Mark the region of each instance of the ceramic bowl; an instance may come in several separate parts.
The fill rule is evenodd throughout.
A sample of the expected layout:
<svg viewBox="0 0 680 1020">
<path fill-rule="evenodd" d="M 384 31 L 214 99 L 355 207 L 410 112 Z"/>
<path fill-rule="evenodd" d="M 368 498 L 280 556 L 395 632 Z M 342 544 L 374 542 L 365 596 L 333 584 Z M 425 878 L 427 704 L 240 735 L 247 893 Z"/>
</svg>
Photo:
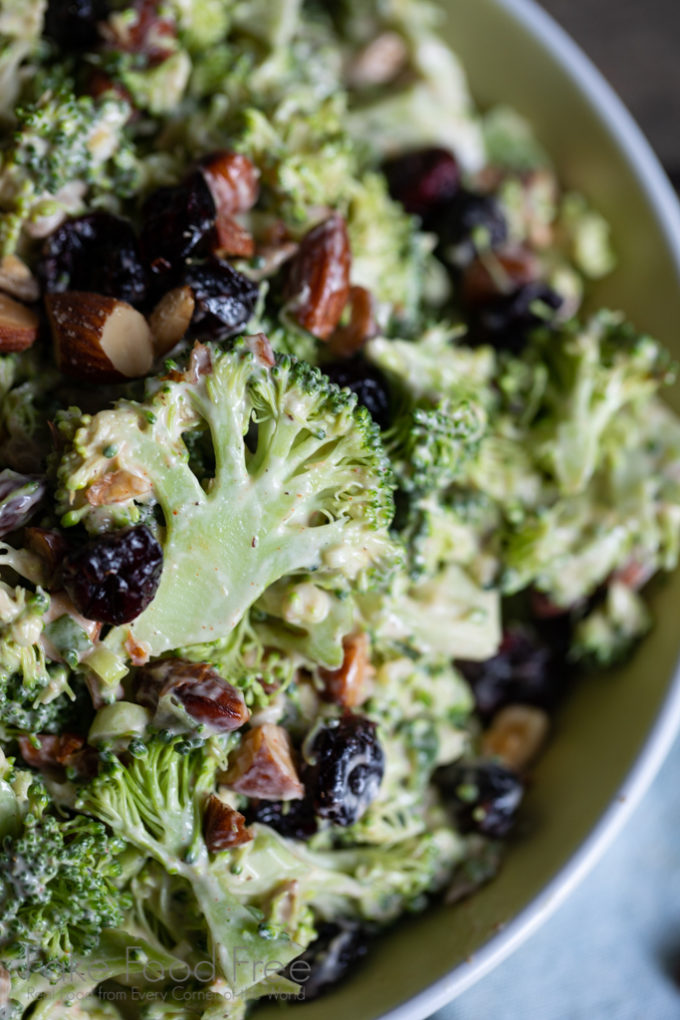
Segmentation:
<svg viewBox="0 0 680 1020">
<path fill-rule="evenodd" d="M 500 875 L 468 900 L 454 907 L 442 906 L 404 922 L 379 940 L 367 962 L 331 995 L 299 1008 L 302 1020 L 376 1020 L 416 1020 L 429 1015 L 486 973 L 532 932 L 568 894 L 623 823 L 663 759 L 680 722 L 680 678 L 675 671 L 680 649 L 680 572 L 658 585 L 652 594 L 656 628 L 625 668 L 581 681 L 555 722 L 554 738 L 536 770 L 535 781 L 525 803 L 520 833 L 510 845 Z M 610 220 L 621 264 L 597 295 L 597 303 L 623 308 L 638 326 L 661 338 L 680 358 L 680 211 L 669 184 L 643 136 L 615 95 L 577 46 L 542 10 L 527 0 L 448 0 L 446 34 L 467 69 L 475 99 L 482 105 L 505 101 L 529 117 L 567 185 L 581 189 Z"/>
</svg>

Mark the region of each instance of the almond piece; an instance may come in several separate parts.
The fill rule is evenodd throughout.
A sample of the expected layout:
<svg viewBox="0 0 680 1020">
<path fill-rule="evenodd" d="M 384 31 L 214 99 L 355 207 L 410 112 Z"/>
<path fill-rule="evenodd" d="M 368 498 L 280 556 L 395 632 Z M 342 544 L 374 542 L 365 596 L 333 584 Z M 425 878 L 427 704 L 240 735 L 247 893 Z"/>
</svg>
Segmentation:
<svg viewBox="0 0 680 1020">
<path fill-rule="evenodd" d="M 360 349 L 364 343 L 376 336 L 379 331 L 375 316 L 375 310 L 373 298 L 369 290 L 359 286 L 351 286 L 349 296 L 350 315 L 348 324 L 337 326 L 330 339 L 328 345 L 329 352 L 333 357 L 344 358 L 350 357 Z"/>
<path fill-rule="evenodd" d="M 89 504 L 93 506 L 99 506 L 125 502 L 136 497 L 146 495 L 151 489 L 151 484 L 148 479 L 125 470 L 118 470 L 103 475 L 85 490 L 85 495 Z"/>
<path fill-rule="evenodd" d="M 346 637 L 343 642 L 344 655 L 342 664 L 337 670 L 320 669 L 319 673 L 324 685 L 324 699 L 346 708 L 353 708 L 361 705 L 368 695 L 368 678 L 373 671 L 369 657 L 369 643 L 367 634 L 363 632 Z"/>
<path fill-rule="evenodd" d="M 231 849 L 249 842 L 253 839 L 253 834 L 247 829 L 244 816 L 223 801 L 216 794 L 211 794 L 206 804 L 203 819 L 203 829 L 205 841 L 209 852 L 216 853 Z"/>
<path fill-rule="evenodd" d="M 0 354 L 22 351 L 30 347 L 34 342 L 37 336 L 39 324 L 39 319 L 35 312 L 5 294 L 0 293 Z"/>
<path fill-rule="evenodd" d="M 284 296 L 288 304 L 287 311 L 296 322 L 319 339 L 328 340 L 338 324 L 350 294 L 350 278 L 351 256 L 349 239 L 345 222 L 339 214 L 334 214 L 312 229 L 303 237 L 297 252 L 290 261 Z"/>
<path fill-rule="evenodd" d="M 259 190 L 259 172 L 252 162 L 246 156 L 226 150 L 220 150 L 204 156 L 199 164 L 211 191 L 218 213 L 230 215 L 250 210 L 256 203 Z"/>
<path fill-rule="evenodd" d="M 150 371 L 154 360 L 153 337 L 145 317 L 130 305 L 115 298 L 88 292 L 68 291 L 46 296 L 46 304 L 54 342 L 57 364 L 60 370 L 77 378 L 99 382 L 113 382 L 143 376 Z"/>
<path fill-rule="evenodd" d="M 175 703 L 181 703 L 188 715 L 199 724 L 210 727 L 213 731 L 223 733 L 232 732 L 247 722 L 250 717 L 242 692 L 223 678 L 208 663 L 196 663 L 174 658 L 158 660 L 138 673 L 136 695 L 138 701 L 158 714 L 163 712 L 162 699 L 169 698 Z"/>
<path fill-rule="evenodd" d="M 168 353 L 185 335 L 191 322 L 195 307 L 195 300 L 190 286 L 182 286 L 167 292 L 158 303 L 149 317 L 149 325 L 153 336 L 155 357 L 161 357 Z"/>
<path fill-rule="evenodd" d="M 252 235 L 232 216 L 220 210 L 217 215 L 215 227 L 215 242 L 216 246 L 213 253 L 219 257 L 235 257 L 248 258 L 252 257 L 255 251 L 255 244 Z"/>
<path fill-rule="evenodd" d="M 2 258 L 0 262 L 0 290 L 21 301 L 29 303 L 38 301 L 40 296 L 40 290 L 38 282 L 26 264 L 15 255 L 11 254 Z"/>
<path fill-rule="evenodd" d="M 488 730 L 483 734 L 482 747 L 485 756 L 497 758 L 514 771 L 520 772 L 534 760 L 545 741 L 549 728 L 549 720 L 546 712 L 533 706 L 516 704 L 506 706 L 495 715 Z"/>
<path fill-rule="evenodd" d="M 287 731 L 276 724 L 266 723 L 252 728 L 244 737 L 223 780 L 230 788 L 241 794 L 266 800 L 288 800 L 301 799 L 305 792 L 293 762 L 290 741 Z"/>
</svg>

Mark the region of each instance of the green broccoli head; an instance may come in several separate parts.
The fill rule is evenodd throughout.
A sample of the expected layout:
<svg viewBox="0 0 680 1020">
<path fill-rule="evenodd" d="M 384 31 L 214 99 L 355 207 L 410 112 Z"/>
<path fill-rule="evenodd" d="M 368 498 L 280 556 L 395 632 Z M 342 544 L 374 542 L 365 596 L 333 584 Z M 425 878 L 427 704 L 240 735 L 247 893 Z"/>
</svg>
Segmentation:
<svg viewBox="0 0 680 1020">
<path fill-rule="evenodd" d="M 15 832 L 5 836 L 0 851 L 0 960 L 10 974 L 25 978 L 37 972 L 55 978 L 68 970 L 74 955 L 93 951 L 97 947 L 103 930 L 119 925 L 130 902 L 115 885 L 120 873 L 118 858 L 124 846 L 119 838 L 111 835 L 100 822 L 81 816 L 63 818 L 55 814 L 44 787 L 36 780 L 28 791 L 23 817 Z"/>
<path fill-rule="evenodd" d="M 135 498 L 162 511 L 163 574 L 152 605 L 129 627 L 135 640 L 145 644 L 153 656 L 183 646 L 220 639 L 232 630 L 259 596 L 279 578 L 311 572 L 330 587 L 369 586 L 387 573 L 399 554 L 387 531 L 394 511 L 389 463 L 380 442 L 379 431 L 353 395 L 336 387 L 318 370 L 287 357 L 261 358 L 242 340 L 226 351 L 196 345 L 187 370 L 159 381 L 156 393 L 145 403 L 123 401 L 113 409 L 63 422 L 72 440 L 59 468 L 61 512 L 66 526 L 83 519 L 96 527 L 99 517 L 91 515 L 88 494 L 106 476 L 121 470 L 142 480 L 148 496 Z M 204 432 L 215 454 L 213 476 L 200 482 L 192 470 L 184 435 Z M 139 506 L 131 499 L 110 509 L 117 519 L 135 519 Z"/>
</svg>

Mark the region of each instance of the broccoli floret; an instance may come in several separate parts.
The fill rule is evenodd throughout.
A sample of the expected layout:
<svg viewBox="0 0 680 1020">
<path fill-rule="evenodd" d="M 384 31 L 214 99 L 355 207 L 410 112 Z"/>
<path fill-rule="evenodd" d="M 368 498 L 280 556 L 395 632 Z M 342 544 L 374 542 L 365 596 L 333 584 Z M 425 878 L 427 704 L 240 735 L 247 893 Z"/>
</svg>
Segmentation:
<svg viewBox="0 0 680 1020">
<path fill-rule="evenodd" d="M 91 953 L 97 947 L 102 931 L 119 925 L 130 902 L 117 888 L 116 881 L 120 874 L 119 856 L 123 849 L 122 840 L 108 833 L 101 823 L 82 816 L 60 818 L 54 812 L 44 787 L 36 781 L 28 791 L 28 805 L 18 832 L 4 839 L 0 853 L 0 960 L 10 974 L 25 980 L 36 972 L 54 978 L 67 971 L 74 955 Z"/>
<path fill-rule="evenodd" d="M 313 571 L 326 584 L 366 586 L 377 579 L 394 563 L 398 552 L 387 531 L 393 514 L 391 474 L 377 428 L 364 408 L 357 407 L 355 396 L 334 386 L 320 371 L 283 356 L 272 366 L 258 359 L 242 340 L 227 352 L 197 346 L 186 373 L 161 382 L 157 394 L 144 404 L 122 401 L 114 409 L 80 419 L 80 427 L 69 426 L 74 440 L 59 469 L 62 522 L 69 525 L 87 516 L 87 490 L 103 473 L 120 468 L 146 478 L 165 518 L 162 539 L 164 563 L 160 586 L 151 606 L 129 627 L 136 641 L 145 643 L 152 654 L 223 637 L 235 627 L 258 597 L 279 578 Z M 210 431 L 215 454 L 215 477 L 202 487 L 190 468 L 183 433 L 198 429 Z M 118 452 L 113 460 L 102 455 L 114 436 Z M 198 371 L 196 365 L 211 360 L 208 370 Z"/>
<path fill-rule="evenodd" d="M 31 69 L 25 66 L 25 61 L 33 54 L 40 42 L 44 14 L 48 0 L 5 0 L 0 8 L 0 120 L 11 120 L 16 101 L 24 81 L 31 73 Z"/>
<path fill-rule="evenodd" d="M 0 155 L 0 247 L 3 255 L 17 248 L 23 229 L 38 236 L 48 232 L 61 216 L 82 211 L 86 194 L 93 198 L 104 195 L 115 195 L 114 202 L 133 193 L 138 183 L 136 163 L 130 147 L 124 138 L 123 127 L 129 115 L 129 104 L 116 98 L 104 98 L 98 101 L 88 96 L 76 96 L 67 83 L 45 91 L 16 111 L 16 127 L 12 142 Z"/>
<path fill-rule="evenodd" d="M 570 650 L 570 657 L 578 663 L 591 668 L 609 667 L 620 663 L 629 657 L 634 646 L 651 628 L 651 615 L 641 596 L 627 585 L 616 581 L 608 586 L 605 600 L 576 624 Z"/>
<path fill-rule="evenodd" d="M 549 367 L 549 379 L 544 398 L 541 419 L 535 430 L 539 461 L 554 477 L 562 492 L 568 494 L 583 491 L 607 452 L 604 436 L 608 427 L 626 406 L 644 403 L 663 385 L 673 381 L 674 369 L 667 352 L 649 336 L 641 335 L 619 315 L 601 312 L 583 328 L 576 325 L 566 328 L 561 338 L 551 337 L 545 341 L 544 351 Z"/>
<path fill-rule="evenodd" d="M 239 993 L 263 979 L 263 965 L 278 963 L 281 968 L 301 951 L 282 928 L 262 930 L 262 912 L 245 904 L 230 894 L 225 878 L 226 870 L 218 854 L 212 859 L 203 837 L 203 804 L 215 787 L 216 771 L 224 756 L 223 749 L 213 750 L 208 745 L 192 749 L 190 742 L 180 739 L 169 740 L 160 735 L 135 750 L 135 756 L 126 767 L 113 756 L 101 775 L 79 790 L 77 809 L 104 822 L 123 839 L 157 862 L 170 874 L 185 881 L 195 903 L 188 912 L 199 910 L 204 926 L 203 938 L 209 955 L 214 954 L 221 975 L 234 993 Z M 252 946 L 260 970 L 237 962 L 234 951 Z"/>
</svg>

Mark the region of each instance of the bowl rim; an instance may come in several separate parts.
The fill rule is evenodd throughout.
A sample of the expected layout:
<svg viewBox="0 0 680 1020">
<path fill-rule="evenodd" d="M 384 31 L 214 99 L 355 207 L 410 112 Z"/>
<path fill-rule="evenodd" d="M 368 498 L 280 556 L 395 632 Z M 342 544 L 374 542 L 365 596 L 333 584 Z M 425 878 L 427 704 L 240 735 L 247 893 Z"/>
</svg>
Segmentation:
<svg viewBox="0 0 680 1020">
<path fill-rule="evenodd" d="M 382 1014 L 382 1020 L 422 1020 L 444 1006 L 487 974 L 532 935 L 565 900 L 600 858 L 630 817 L 664 761 L 680 729 L 680 661 L 669 683 L 668 692 L 654 724 L 636 760 L 609 806 L 568 862 L 530 903 L 498 933 L 491 937 L 471 958 L 456 966 L 446 975 L 397 1007 Z M 645 135 L 612 87 L 575 41 L 535 0 L 491 0 L 495 5 L 510 14 L 551 56 L 569 75 L 597 113 L 624 156 L 652 210 L 680 282 L 680 205 L 667 176 Z"/>
</svg>

